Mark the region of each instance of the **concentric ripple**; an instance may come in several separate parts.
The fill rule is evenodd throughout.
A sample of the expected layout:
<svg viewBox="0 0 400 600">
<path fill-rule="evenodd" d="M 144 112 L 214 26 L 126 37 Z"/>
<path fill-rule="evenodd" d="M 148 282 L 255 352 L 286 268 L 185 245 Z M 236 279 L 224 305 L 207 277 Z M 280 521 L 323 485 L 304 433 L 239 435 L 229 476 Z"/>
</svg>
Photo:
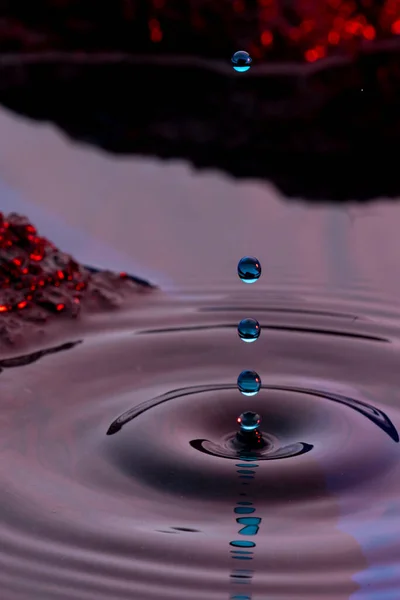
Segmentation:
<svg viewBox="0 0 400 600">
<path fill-rule="evenodd" d="M 399 405 L 400 398 L 399 337 L 394 308 L 380 318 L 364 305 L 357 313 L 350 306 L 282 295 L 279 301 L 263 292 L 248 306 L 243 296 L 215 299 L 154 299 L 152 304 L 113 317 L 95 317 L 80 338 L 69 335 L 51 348 L 42 348 L 27 356 L 7 356 L 0 362 L 2 391 L 0 486 L 0 584 L 4 599 L 79 600 L 255 599 L 270 596 L 280 600 L 372 600 L 369 590 L 385 590 L 387 585 L 376 578 L 376 565 L 388 568 L 400 550 Z M 237 416 L 251 410 L 262 417 L 259 447 L 248 448 L 239 435 Z M 264 330 L 256 345 L 237 341 L 237 324 L 244 313 L 254 315 Z M 245 397 L 237 388 L 236 379 L 243 369 L 255 369 L 263 381 L 257 396 Z"/>
</svg>

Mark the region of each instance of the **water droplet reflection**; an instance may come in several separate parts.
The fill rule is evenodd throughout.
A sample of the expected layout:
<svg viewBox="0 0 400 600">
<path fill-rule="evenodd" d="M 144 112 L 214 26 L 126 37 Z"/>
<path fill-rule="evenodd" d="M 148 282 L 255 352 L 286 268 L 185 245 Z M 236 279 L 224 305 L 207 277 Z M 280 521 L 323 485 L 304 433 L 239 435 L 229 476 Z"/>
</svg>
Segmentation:
<svg viewBox="0 0 400 600">
<path fill-rule="evenodd" d="M 255 513 L 255 509 L 256 508 L 239 506 L 235 508 L 234 511 L 237 514 L 252 514 L 254 511 Z"/>
<path fill-rule="evenodd" d="M 235 540 L 230 542 L 230 545 L 236 547 L 246 548 L 255 547 L 256 544 L 254 542 L 245 540 Z"/>
</svg>

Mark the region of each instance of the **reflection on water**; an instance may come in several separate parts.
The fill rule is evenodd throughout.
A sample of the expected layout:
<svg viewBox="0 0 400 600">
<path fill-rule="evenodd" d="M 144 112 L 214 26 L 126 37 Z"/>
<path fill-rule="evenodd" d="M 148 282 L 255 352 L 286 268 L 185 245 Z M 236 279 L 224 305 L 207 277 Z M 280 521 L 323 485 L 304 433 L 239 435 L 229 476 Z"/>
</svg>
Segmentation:
<svg viewBox="0 0 400 600">
<path fill-rule="evenodd" d="M 195 174 L 185 165 L 112 158 L 68 142 L 50 128 L 19 121 L 2 112 L 0 149 L 1 209 L 23 211 L 49 237 L 86 263 L 126 270 L 146 278 L 153 273 L 170 293 L 153 297 L 125 312 L 84 320 L 79 336 L 66 328 L 61 342 L 22 357 L 1 352 L 0 583 L 4 600 L 126 600 L 224 600 L 260 600 L 269 596 L 281 600 L 397 600 L 400 581 L 399 351 L 400 347 L 398 205 L 379 201 L 372 207 L 315 207 L 287 203 L 265 184 L 234 182 L 215 173 Z M 251 410 L 263 417 L 259 445 L 248 452 L 237 432 L 237 416 Z M 239 258 L 254 253 L 263 265 L 263 279 L 253 286 L 243 286 L 236 273 Z M 237 378 L 244 369 L 254 370 L 263 383 L 255 396 L 245 397 L 237 388 Z M 238 323 L 252 317 L 240 334 L 255 335 L 254 322 L 264 329 L 256 344 L 242 343 L 238 336 Z"/>
<path fill-rule="evenodd" d="M 82 262 L 127 271 L 170 287 L 194 287 L 205 285 L 216 291 L 230 284 L 237 290 L 236 266 L 241 257 L 254 254 L 262 262 L 263 275 L 257 286 L 284 286 L 296 283 L 308 290 L 313 285 L 316 291 L 321 287 L 352 296 L 357 301 L 359 296 L 377 294 L 382 302 L 386 294 L 399 294 L 399 280 L 392 275 L 398 270 L 400 204 L 383 200 L 372 205 L 325 206 L 311 207 L 303 203 L 285 202 L 270 185 L 253 182 L 238 182 L 216 172 L 197 173 L 180 161 L 163 162 L 124 157 L 112 157 L 88 147 L 73 144 L 50 126 L 33 124 L 0 111 L 0 159 L 1 203 L 3 210 L 20 209 L 36 222 L 41 232 L 63 248 L 72 250 Z"/>
<path fill-rule="evenodd" d="M 0 532 L 2 540 L 0 583 L 10 599 L 19 598 L 29 587 L 32 598 L 142 598 L 150 600 L 169 598 L 259 598 L 271 595 L 277 598 L 369 599 L 399 583 L 394 561 L 399 549 L 398 506 L 400 497 L 398 448 L 400 419 L 397 369 L 400 328 L 381 308 L 382 320 L 371 315 L 379 308 L 375 302 L 360 304 L 360 320 L 349 319 L 347 302 L 325 298 L 325 313 L 311 295 L 298 300 L 296 287 L 277 306 L 274 294 L 255 290 L 251 304 L 265 333 L 255 345 L 241 344 L 233 322 L 242 315 L 249 293 L 227 294 L 224 301 L 156 296 L 121 319 L 105 315 L 83 335 L 83 342 L 66 344 L 31 359 L 20 357 L 1 372 L 2 398 L 0 485 Z M 237 432 L 237 415 L 247 408 L 263 416 L 261 440 L 250 451 Z M 234 383 L 238 370 L 251 359 L 264 379 L 258 395 L 244 398 Z M 358 329 L 355 337 L 330 335 L 339 326 L 342 331 Z M 390 583 L 378 578 L 392 569 Z"/>
</svg>

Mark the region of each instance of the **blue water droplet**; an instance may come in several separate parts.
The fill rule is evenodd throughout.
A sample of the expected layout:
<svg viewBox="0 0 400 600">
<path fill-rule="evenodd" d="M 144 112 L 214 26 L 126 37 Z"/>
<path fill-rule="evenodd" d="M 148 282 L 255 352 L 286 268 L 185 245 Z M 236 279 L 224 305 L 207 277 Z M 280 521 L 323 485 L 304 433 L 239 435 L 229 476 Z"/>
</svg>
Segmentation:
<svg viewBox="0 0 400 600">
<path fill-rule="evenodd" d="M 233 65 L 234 70 L 238 72 L 245 72 L 249 70 L 251 66 L 252 60 L 250 56 L 247 52 L 243 51 L 236 51 L 231 60 Z"/>
<path fill-rule="evenodd" d="M 240 338 L 245 342 L 250 343 L 256 341 L 259 337 L 261 332 L 261 328 L 258 322 L 255 319 L 249 318 L 241 320 L 238 326 L 238 333 Z"/>
<path fill-rule="evenodd" d="M 253 431 L 257 429 L 261 422 L 261 418 L 260 415 L 252 411 L 246 411 L 239 416 L 237 420 L 240 426 L 243 431 Z M 253 466 L 250 464 L 239 465 L 248 469 Z M 249 393 L 245 395 L 250 395 Z"/>
<path fill-rule="evenodd" d="M 239 389 L 242 394 L 246 396 L 251 396 L 256 395 L 259 391 L 261 387 L 261 379 L 259 375 L 254 371 L 246 370 L 241 372 L 238 378 L 237 383 Z M 255 427 L 250 428 L 254 429 Z"/>
<path fill-rule="evenodd" d="M 260 277 L 262 272 L 261 265 L 257 258 L 249 256 L 246 256 L 241 259 L 238 264 L 238 269 L 237 267 L 239 277 L 243 282 L 248 283 L 253 283 L 257 281 Z"/>
</svg>

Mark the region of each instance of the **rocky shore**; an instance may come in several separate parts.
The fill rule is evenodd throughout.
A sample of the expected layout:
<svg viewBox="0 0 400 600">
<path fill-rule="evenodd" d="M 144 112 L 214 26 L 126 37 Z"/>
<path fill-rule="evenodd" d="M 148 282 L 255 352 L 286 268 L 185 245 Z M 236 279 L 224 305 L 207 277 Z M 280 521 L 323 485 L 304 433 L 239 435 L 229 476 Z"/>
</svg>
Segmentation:
<svg viewBox="0 0 400 600">
<path fill-rule="evenodd" d="M 27 340 L 40 339 L 43 333 L 42 326 L 57 319 L 77 320 L 84 312 L 96 313 L 121 307 L 134 296 L 151 291 L 155 288 L 147 282 L 124 273 L 114 273 L 90 268 L 80 264 L 45 238 L 40 236 L 35 228 L 26 218 L 16 214 L 4 215 L 0 212 L 0 311 L 1 315 L 0 336 L 0 344 L 7 346 L 21 345 Z"/>
</svg>

